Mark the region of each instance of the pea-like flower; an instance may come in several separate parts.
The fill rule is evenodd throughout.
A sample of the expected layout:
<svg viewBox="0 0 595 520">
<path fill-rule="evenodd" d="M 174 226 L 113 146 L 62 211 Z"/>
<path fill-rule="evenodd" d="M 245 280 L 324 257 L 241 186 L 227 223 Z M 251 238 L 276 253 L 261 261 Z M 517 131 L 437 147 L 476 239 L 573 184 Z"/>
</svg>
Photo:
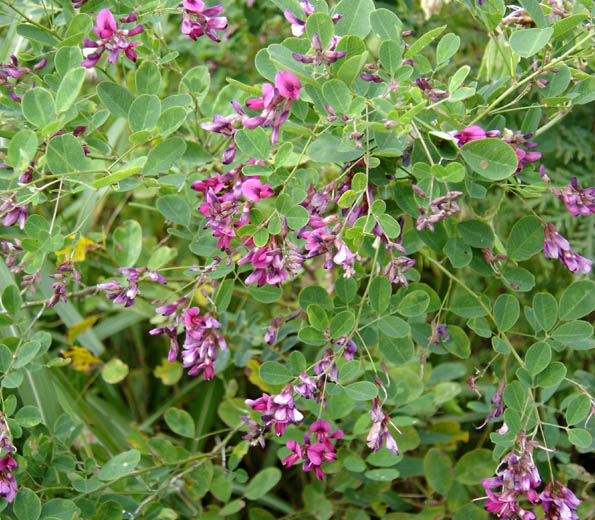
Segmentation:
<svg viewBox="0 0 595 520">
<path fill-rule="evenodd" d="M 545 238 L 544 241 L 544 254 L 546 258 L 553 259 L 559 259 L 564 266 L 572 272 L 581 272 L 585 274 L 590 273 L 592 266 L 592 260 L 583 257 L 573 251 L 567 239 L 560 235 L 552 224 L 547 224 L 544 231 Z"/>
<path fill-rule="evenodd" d="M 141 42 L 132 42 L 127 39 L 144 32 L 144 27 L 141 23 L 130 29 L 119 29 L 116 21 L 112 13 L 109 9 L 105 8 L 99 12 L 93 32 L 99 39 L 95 41 L 85 37 L 83 44 L 84 49 L 97 49 L 87 55 L 81 64 L 83 67 L 92 68 L 96 65 L 106 50 L 109 50 L 108 62 L 114 64 L 116 61 L 120 52 L 124 52 L 125 56 L 132 61 L 135 62 L 137 58 L 135 47 L 141 44 Z M 126 23 L 136 22 L 138 18 L 134 13 L 130 13 L 127 18 L 121 18 L 119 22 Z"/>
<path fill-rule="evenodd" d="M 212 7 L 206 8 L 204 2 L 200 0 L 185 0 L 178 5 L 184 8 L 181 32 L 192 40 L 196 40 L 205 33 L 209 38 L 215 42 L 220 42 L 220 39 L 216 31 L 221 31 L 227 29 L 227 18 L 223 16 L 219 16 L 223 10 L 223 5 L 217 5 Z"/>
<path fill-rule="evenodd" d="M 5 497 L 8 503 L 13 502 L 16 496 L 18 489 L 17 482 L 11 471 L 19 465 L 14 458 L 12 458 L 10 454 L 5 454 L 0 460 L 0 497 Z"/>
</svg>

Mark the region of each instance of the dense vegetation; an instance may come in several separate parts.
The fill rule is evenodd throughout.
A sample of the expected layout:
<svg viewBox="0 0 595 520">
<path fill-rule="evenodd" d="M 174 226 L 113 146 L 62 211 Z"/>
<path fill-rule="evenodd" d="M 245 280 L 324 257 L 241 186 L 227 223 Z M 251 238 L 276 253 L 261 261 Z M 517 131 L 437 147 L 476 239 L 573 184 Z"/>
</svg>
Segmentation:
<svg viewBox="0 0 595 520">
<path fill-rule="evenodd" d="M 40 0 L 0 0 L 0 298 L 0 518 L 39 519 L 329 518 L 570 520 L 592 518 L 594 378 L 591 366 L 595 285 L 591 279 L 595 204 L 593 0 L 521 0 L 514 6 L 500 0 L 328 0 L 230 0 L 221 5 L 199 0 Z"/>
</svg>

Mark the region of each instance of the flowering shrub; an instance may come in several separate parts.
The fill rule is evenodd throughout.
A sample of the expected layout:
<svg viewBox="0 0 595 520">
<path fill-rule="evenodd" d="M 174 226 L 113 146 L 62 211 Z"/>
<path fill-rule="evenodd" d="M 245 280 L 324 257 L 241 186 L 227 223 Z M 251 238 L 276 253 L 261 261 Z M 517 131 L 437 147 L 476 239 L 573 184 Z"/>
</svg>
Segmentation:
<svg viewBox="0 0 595 520">
<path fill-rule="evenodd" d="M 1 307 L 0 312 L 0 517 L 33 520 L 44 518 L 368 518 L 572 520 L 594 516 L 591 468 L 595 379 L 590 372 L 595 288 L 591 280 L 595 202 L 592 111 L 595 98 L 592 1 L 483 0 L 403 2 L 292 0 L 114 2 L 110 0 L 34 2 L 0 0 L 3 42 L 0 48 Z"/>
</svg>

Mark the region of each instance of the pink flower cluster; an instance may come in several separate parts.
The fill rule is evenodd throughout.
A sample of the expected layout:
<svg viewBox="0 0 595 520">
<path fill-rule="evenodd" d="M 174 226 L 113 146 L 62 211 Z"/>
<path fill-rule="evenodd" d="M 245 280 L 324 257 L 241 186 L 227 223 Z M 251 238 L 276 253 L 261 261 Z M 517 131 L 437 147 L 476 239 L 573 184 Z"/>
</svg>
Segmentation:
<svg viewBox="0 0 595 520">
<path fill-rule="evenodd" d="M 304 433 L 304 442 L 301 444 L 293 440 L 289 440 L 286 445 L 292 453 L 281 461 L 284 466 L 290 467 L 300 460 L 303 460 L 303 470 L 306 472 L 314 471 L 316 478 L 320 480 L 325 476 L 321 466 L 326 462 L 331 462 L 337 459 L 336 451 L 331 439 L 339 439 L 343 437 L 343 430 L 337 430 L 331 433 L 331 426 L 328 422 L 319 419 L 312 424 L 309 429 L 315 438 L 315 443 L 308 433 Z"/>
<path fill-rule="evenodd" d="M 118 270 L 122 275 L 126 277 L 129 284 L 128 286 L 122 286 L 118 281 L 114 280 L 97 284 L 97 289 L 108 292 L 107 298 L 113 300 L 114 304 L 123 304 L 127 307 L 132 306 L 135 302 L 135 298 L 140 292 L 138 287 L 138 283 L 141 274 L 146 273 L 150 281 L 157 282 L 166 285 L 167 283 L 164 277 L 157 272 L 144 267 L 138 268 L 119 268 Z"/>
<path fill-rule="evenodd" d="M 4 497 L 9 503 L 14 501 L 18 490 L 18 486 L 15 478 L 11 471 L 19 466 L 15 459 L 9 454 L 5 454 L 0 460 L 0 497 Z"/>
<path fill-rule="evenodd" d="M 207 8 L 202 0 L 185 0 L 178 5 L 183 8 L 183 19 L 181 29 L 182 34 L 195 41 L 205 33 L 209 38 L 215 42 L 220 42 L 220 39 L 216 31 L 221 31 L 227 29 L 227 18 L 223 16 L 219 16 L 223 10 L 223 5 L 218 5 Z"/>
<path fill-rule="evenodd" d="M 296 424 L 302 421 L 304 417 L 302 413 L 295 407 L 291 385 L 288 385 L 278 394 L 270 396 L 264 392 L 261 397 L 255 400 L 247 399 L 244 403 L 256 411 L 264 412 L 261 418 L 267 428 L 274 424 L 275 434 L 282 437 L 288 424 Z"/>
<path fill-rule="evenodd" d="M 570 184 L 561 190 L 553 188 L 552 191 L 566 206 L 573 217 L 577 217 L 578 215 L 587 216 L 591 213 L 595 213 L 595 187 L 583 188 L 579 185 L 576 177 L 573 177 Z"/>
<path fill-rule="evenodd" d="M 564 266 L 572 272 L 590 273 L 592 266 L 592 260 L 583 257 L 573 251 L 567 239 L 560 235 L 553 224 L 546 224 L 544 232 L 545 237 L 544 242 L 544 254 L 546 258 L 553 259 L 559 259 Z"/>
<path fill-rule="evenodd" d="M 98 62 L 105 51 L 109 50 L 108 62 L 114 64 L 116 61 L 120 52 L 124 52 L 125 56 L 132 61 L 135 62 L 137 58 L 135 47 L 141 44 L 140 42 L 134 42 L 128 41 L 128 39 L 143 32 L 144 28 L 142 24 L 137 25 L 131 29 L 119 29 L 116 21 L 112 13 L 109 9 L 105 8 L 100 11 L 97 17 L 96 24 L 92 30 L 99 40 L 95 41 L 85 37 L 83 44 L 84 49 L 97 49 L 86 56 L 81 65 L 87 68 L 93 68 Z M 130 13 L 126 18 L 120 18 L 120 23 L 130 23 L 135 22 L 139 19 L 134 13 Z"/>
</svg>

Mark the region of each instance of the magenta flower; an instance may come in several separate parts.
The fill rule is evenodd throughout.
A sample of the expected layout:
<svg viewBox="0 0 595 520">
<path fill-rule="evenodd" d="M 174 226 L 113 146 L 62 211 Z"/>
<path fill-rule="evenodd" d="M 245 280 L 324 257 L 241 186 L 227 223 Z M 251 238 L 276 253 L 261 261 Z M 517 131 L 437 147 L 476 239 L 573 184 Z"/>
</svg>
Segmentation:
<svg viewBox="0 0 595 520">
<path fill-rule="evenodd" d="M 105 51 L 109 50 L 108 62 L 114 64 L 118 58 L 118 54 L 122 51 L 128 59 L 135 62 L 137 58 L 135 47 L 141 44 L 141 42 L 131 42 L 126 39 L 144 32 L 144 26 L 140 24 L 131 29 L 126 30 L 122 29 L 118 29 L 118 25 L 113 15 L 109 9 L 105 8 L 99 12 L 93 32 L 100 39 L 96 41 L 86 38 L 83 43 L 84 49 L 97 49 L 91 53 L 82 61 L 81 66 L 88 68 L 93 68 L 98 62 Z M 123 23 L 129 23 L 137 21 L 137 17 L 134 13 L 130 13 L 127 17 L 119 20 Z"/>
<path fill-rule="evenodd" d="M 293 279 L 301 267 L 304 259 L 300 251 L 296 245 L 288 241 L 284 243 L 283 247 L 278 246 L 276 238 L 272 237 L 267 245 L 253 249 L 238 261 L 238 265 L 243 265 L 249 263 L 254 267 L 254 271 L 246 278 L 245 283 L 249 285 L 256 284 L 260 287 L 265 284 L 275 285 L 283 282 L 289 279 Z"/>
<path fill-rule="evenodd" d="M 4 497 L 9 503 L 14 501 L 18 490 L 18 486 L 15 478 L 12 473 L 12 469 L 16 468 L 18 465 L 15 459 L 8 454 L 5 454 L 0 460 L 0 497 Z"/>
<path fill-rule="evenodd" d="M 266 184 L 263 186 L 259 178 L 255 177 L 246 177 L 246 180 L 242 184 L 242 192 L 246 198 L 254 202 L 258 202 L 259 200 L 273 196 L 274 192 L 270 186 L 271 185 Z"/>
<path fill-rule="evenodd" d="M 178 5 L 184 8 L 181 30 L 182 34 L 186 35 L 191 39 L 196 40 L 205 33 L 209 38 L 215 42 L 220 42 L 220 39 L 216 32 L 227 29 L 227 18 L 223 16 L 219 16 L 223 10 L 223 5 L 217 5 L 206 9 L 204 2 L 200 0 L 185 0 Z"/>
<path fill-rule="evenodd" d="M 573 177 L 570 184 L 562 189 L 561 191 L 555 188 L 551 190 L 566 206 L 573 217 L 577 217 L 578 215 L 587 216 L 591 213 L 595 213 L 595 188 L 593 187 L 583 189 L 578 183 L 577 178 Z"/>
<path fill-rule="evenodd" d="M 547 224 L 544 231 L 545 238 L 544 241 L 544 254 L 546 258 L 553 259 L 559 259 L 564 266 L 572 272 L 581 272 L 585 274 L 590 273 L 592 266 L 592 260 L 582 257 L 572 250 L 568 241 L 558 233 L 555 227 L 551 224 Z"/>
<path fill-rule="evenodd" d="M 539 495 L 545 515 L 544 520 L 580 520 L 576 511 L 581 502 L 570 489 L 563 485 L 559 480 L 555 481 L 558 491 L 554 491 L 554 486 L 552 482 L 548 482 L 544 491 Z"/>
<path fill-rule="evenodd" d="M 496 137 L 500 135 L 500 131 L 496 130 L 485 131 L 484 129 L 476 125 L 471 125 L 464 128 L 464 129 L 453 134 L 453 136 L 457 141 L 457 146 L 462 146 L 468 142 L 476 140 L 483 139 L 489 137 Z"/>
<path fill-rule="evenodd" d="M 280 126 L 284 124 L 289 115 L 292 101 L 299 99 L 299 91 L 302 85 L 300 81 L 294 74 L 289 71 L 280 71 L 275 77 L 275 86 L 265 82 L 262 88 L 263 97 L 248 100 L 246 104 L 249 109 L 262 109 L 261 115 L 253 117 L 247 117 L 242 120 L 242 125 L 246 128 L 253 129 L 259 126 L 267 127 L 271 126 L 273 129 L 271 138 L 273 145 L 277 140 Z"/>
<path fill-rule="evenodd" d="M 284 466 L 290 467 L 301 459 L 303 459 L 303 470 L 307 472 L 313 471 L 317 479 L 321 480 L 325 476 L 321 466 L 326 462 L 330 462 L 335 461 L 337 457 L 334 444 L 333 446 L 331 439 L 339 439 L 343 437 L 343 433 L 340 429 L 331 433 L 331 427 L 328 422 L 319 419 L 310 426 L 310 432 L 315 435 L 317 442 L 312 443 L 310 436 L 306 433 L 304 435 L 304 442 L 300 445 L 297 441 L 291 440 L 287 442 L 286 446 L 292 453 L 281 461 Z"/>
<path fill-rule="evenodd" d="M 214 376 L 214 365 L 217 355 L 217 346 L 222 350 L 227 350 L 227 345 L 225 339 L 217 332 L 221 327 L 220 323 L 209 315 L 199 316 L 200 310 L 198 307 L 191 307 L 185 312 L 184 321 L 186 332 L 186 337 L 183 345 L 182 358 L 184 368 L 192 367 L 187 374 L 193 376 L 202 373 L 205 380 L 211 380 Z"/>
<path fill-rule="evenodd" d="M 313 64 L 317 66 L 321 64 L 329 65 L 337 61 L 346 55 L 346 51 L 335 51 L 337 45 L 340 40 L 339 36 L 333 36 L 326 50 L 323 50 L 320 38 L 317 32 L 312 36 L 311 47 L 314 51 L 314 54 L 309 54 L 301 55 L 297 53 L 292 54 L 293 58 L 300 62 Z"/>
<path fill-rule="evenodd" d="M 295 406 L 291 386 L 287 385 L 280 394 L 270 396 L 264 392 L 261 398 L 254 400 L 249 399 L 245 400 L 245 404 L 254 410 L 264 412 L 261 418 L 267 428 L 274 424 L 275 434 L 282 437 L 288 424 L 297 424 L 303 420 L 303 415 Z"/>
</svg>

